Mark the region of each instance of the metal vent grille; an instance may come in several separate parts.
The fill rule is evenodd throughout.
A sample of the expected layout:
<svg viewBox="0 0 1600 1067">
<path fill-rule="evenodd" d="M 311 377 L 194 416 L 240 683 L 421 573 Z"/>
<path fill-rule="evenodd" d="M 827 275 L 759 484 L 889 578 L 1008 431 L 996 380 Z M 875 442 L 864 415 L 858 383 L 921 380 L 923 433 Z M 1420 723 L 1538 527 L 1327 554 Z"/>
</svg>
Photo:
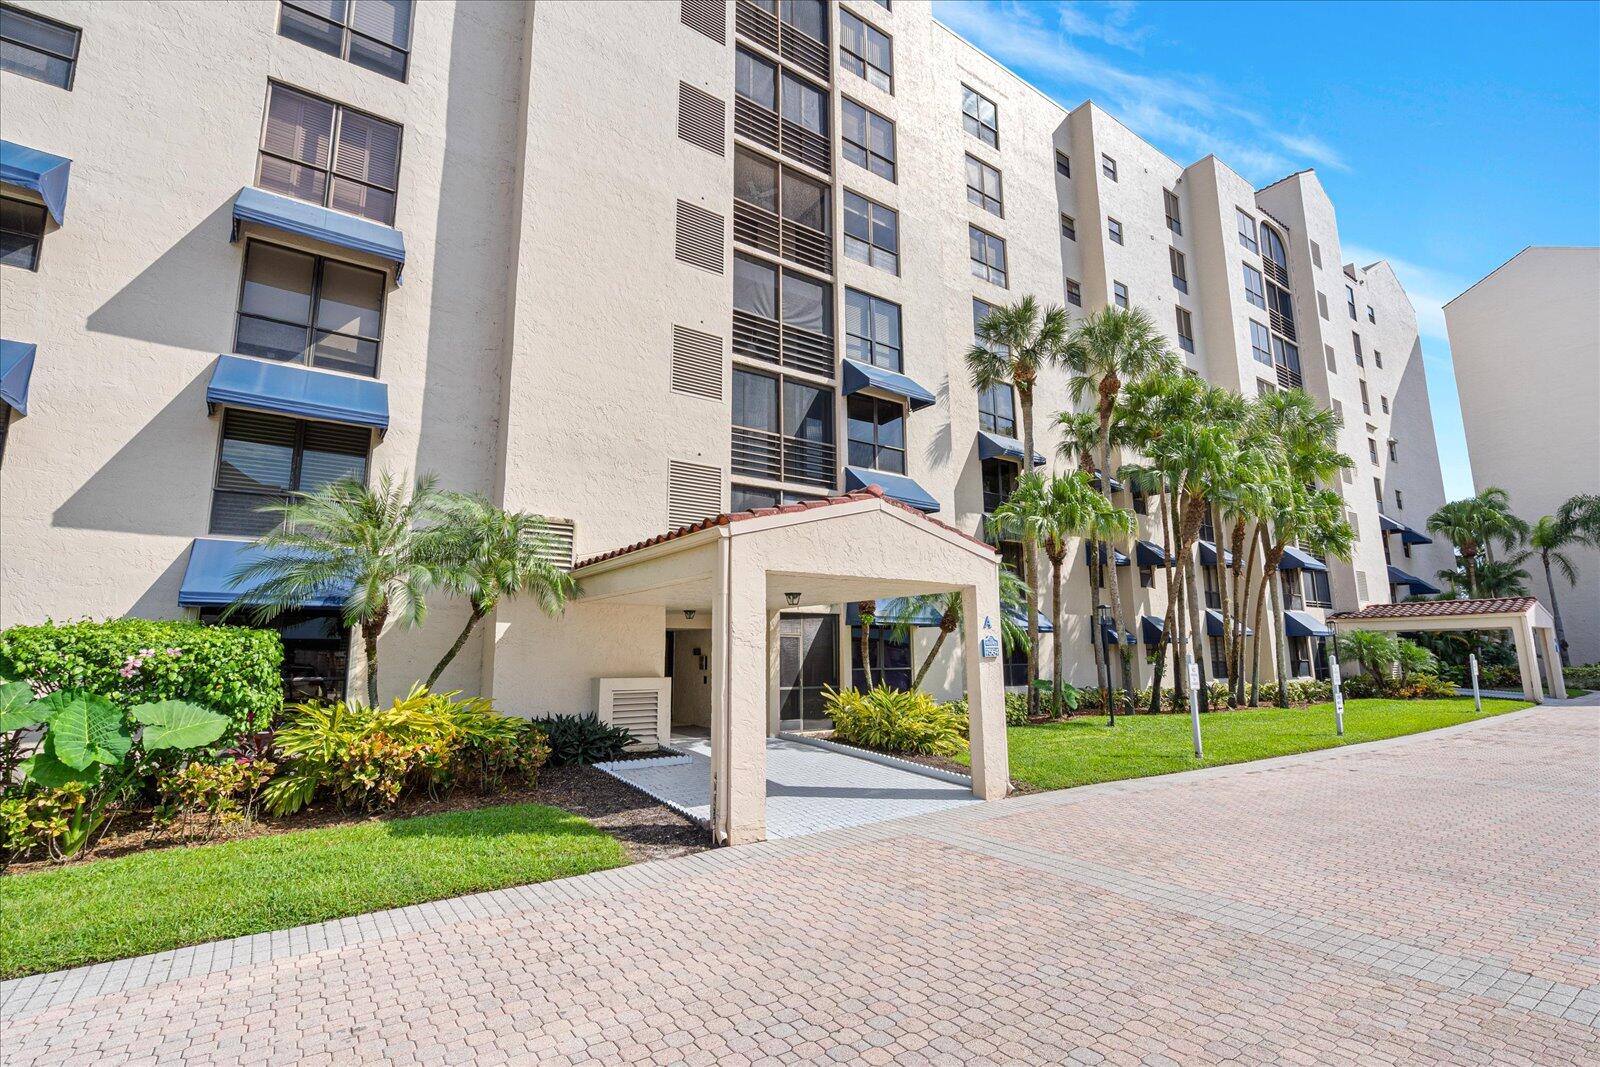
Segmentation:
<svg viewBox="0 0 1600 1067">
<path fill-rule="evenodd" d="M 611 709 L 611 724 L 628 730 L 643 744 L 654 747 L 660 744 L 657 725 L 660 713 L 659 690 L 651 689 L 620 689 L 613 691 Z"/>
<path fill-rule="evenodd" d="M 678 135 L 681 139 L 720 156 L 725 155 L 726 106 L 723 101 L 687 83 L 680 82 L 679 101 Z"/>
<path fill-rule="evenodd" d="M 1355 574 L 1358 600 L 1363 607 L 1370 599 L 1367 573 L 1358 570 Z"/>
<path fill-rule="evenodd" d="M 575 526 L 572 520 L 564 519 L 546 518 L 547 528 L 543 545 L 539 554 L 542 560 L 564 571 L 570 571 L 574 563 L 574 550 Z"/>
<path fill-rule="evenodd" d="M 681 0 L 681 19 L 682 23 L 720 44 L 726 44 L 726 9 L 724 0 Z"/>
<path fill-rule="evenodd" d="M 675 530 L 717 515 L 723 512 L 722 498 L 723 472 L 720 468 L 671 459 L 669 466 L 668 509 L 668 530 Z"/>
<path fill-rule="evenodd" d="M 676 259 L 717 274 L 724 274 L 724 239 L 725 229 L 723 217 L 680 199 L 677 203 L 676 230 Z"/>
<path fill-rule="evenodd" d="M 720 337 L 674 324 L 671 366 L 671 387 L 673 391 L 720 401 L 723 397 L 723 343 Z"/>
</svg>

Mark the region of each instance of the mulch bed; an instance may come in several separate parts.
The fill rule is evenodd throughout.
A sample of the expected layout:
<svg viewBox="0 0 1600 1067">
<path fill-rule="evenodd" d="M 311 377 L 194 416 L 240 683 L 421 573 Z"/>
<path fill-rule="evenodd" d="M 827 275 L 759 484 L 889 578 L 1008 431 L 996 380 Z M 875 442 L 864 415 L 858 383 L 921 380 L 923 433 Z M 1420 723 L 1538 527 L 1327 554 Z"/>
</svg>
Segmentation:
<svg viewBox="0 0 1600 1067">
<path fill-rule="evenodd" d="M 188 846 L 323 828 L 515 804 L 541 804 L 569 811 L 584 818 L 621 842 L 631 862 L 637 863 L 689 854 L 710 847 L 706 829 L 605 773 L 587 765 L 542 768 L 535 788 L 509 788 L 487 795 L 459 789 L 436 801 L 424 795 L 409 797 L 381 813 L 370 815 L 340 811 L 334 803 L 319 803 L 285 818 L 258 817 L 251 825 L 228 828 L 207 839 L 191 832 Z M 109 831 L 79 863 L 139 852 L 185 846 L 175 825 L 158 830 L 146 814 L 115 817 Z M 13 863 L 4 873 L 18 874 L 60 866 L 47 859 Z M 191 820 L 191 828 L 203 827 L 203 820 Z"/>
</svg>

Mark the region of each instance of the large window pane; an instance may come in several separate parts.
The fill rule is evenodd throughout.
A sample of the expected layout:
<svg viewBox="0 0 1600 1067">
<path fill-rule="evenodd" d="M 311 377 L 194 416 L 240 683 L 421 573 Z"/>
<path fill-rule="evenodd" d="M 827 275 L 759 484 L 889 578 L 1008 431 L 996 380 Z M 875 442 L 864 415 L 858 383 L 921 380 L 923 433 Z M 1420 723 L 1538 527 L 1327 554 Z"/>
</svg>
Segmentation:
<svg viewBox="0 0 1600 1067">
<path fill-rule="evenodd" d="M 263 150 L 315 167 L 325 168 L 329 161 L 335 110 L 334 105 L 274 84 L 270 92 L 267 120 L 263 143 Z"/>
<path fill-rule="evenodd" d="M 381 272 L 325 260 L 317 309 L 317 326 L 322 329 L 374 339 L 379 336 L 384 276 Z"/>
<path fill-rule="evenodd" d="M 783 90 L 782 117 L 826 138 L 828 130 L 827 118 L 828 112 L 827 94 L 815 88 L 808 82 L 785 73 L 783 77 Z"/>
<path fill-rule="evenodd" d="M 823 442 L 832 442 L 832 402 L 833 394 L 829 391 L 791 381 L 784 381 L 784 433 L 788 436 L 810 441 Z"/>
<path fill-rule="evenodd" d="M 735 162 L 735 181 L 734 194 L 736 199 L 757 206 L 774 213 L 778 212 L 778 167 L 749 152 L 737 151 Z"/>
<path fill-rule="evenodd" d="M 399 127 L 345 109 L 340 123 L 337 155 L 334 168 L 341 175 L 388 188 L 395 186 L 398 177 Z"/>
<path fill-rule="evenodd" d="M 293 489 L 295 419 L 229 409 L 224 416 L 222 445 L 216 485 L 221 489 L 260 492 L 285 492 Z"/>
<path fill-rule="evenodd" d="M 781 17 L 783 22 L 800 30 L 816 40 L 826 43 L 828 39 L 827 24 L 827 10 L 824 0 L 782 0 L 781 9 Z"/>
<path fill-rule="evenodd" d="M 0 10 L 0 69 L 65 89 L 71 89 L 80 33 L 76 29 L 32 13 L 4 5 Z"/>
<path fill-rule="evenodd" d="M 733 300 L 734 308 L 765 319 L 775 320 L 777 316 L 777 270 L 762 262 L 740 255 L 735 255 Z"/>
<path fill-rule="evenodd" d="M 737 94 L 769 110 L 777 110 L 776 81 L 777 75 L 776 66 L 742 49 L 736 51 L 735 89 Z"/>
<path fill-rule="evenodd" d="M 307 328 L 300 326 L 287 324 L 241 315 L 235 349 L 240 354 L 284 361 L 299 361 L 304 359 L 307 340 Z"/>
<path fill-rule="evenodd" d="M 310 493 L 339 480 L 364 482 L 371 432 L 364 428 L 307 422 L 304 431 L 304 443 L 298 487 L 299 492 Z"/>
<path fill-rule="evenodd" d="M 404 48 L 409 45 L 412 10 L 412 0 L 353 0 L 351 28 L 363 35 L 388 45 Z"/>
<path fill-rule="evenodd" d="M 313 256 L 258 242 L 251 242 L 247 253 L 244 285 L 240 310 L 245 313 L 303 325 L 310 322 L 315 260 Z"/>
<path fill-rule="evenodd" d="M 736 369 L 733 372 L 733 392 L 732 421 L 735 426 L 777 432 L 779 428 L 778 420 L 777 399 L 778 379 L 769 376 Z"/>
<path fill-rule="evenodd" d="M 785 324 L 805 329 L 815 333 L 831 336 L 831 295 L 829 286 L 793 272 L 785 271 L 783 282 L 783 320 Z"/>
<path fill-rule="evenodd" d="M 800 177 L 791 172 L 785 172 L 782 189 L 782 213 L 784 217 L 798 224 L 820 232 L 827 232 L 827 187 Z"/>
</svg>

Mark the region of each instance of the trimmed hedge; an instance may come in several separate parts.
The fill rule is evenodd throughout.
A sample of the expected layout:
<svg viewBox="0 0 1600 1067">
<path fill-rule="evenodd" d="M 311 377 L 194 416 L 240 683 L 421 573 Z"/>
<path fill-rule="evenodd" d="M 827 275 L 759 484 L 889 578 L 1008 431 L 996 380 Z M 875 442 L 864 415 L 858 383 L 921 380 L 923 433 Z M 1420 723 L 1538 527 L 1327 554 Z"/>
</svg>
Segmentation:
<svg viewBox="0 0 1600 1067">
<path fill-rule="evenodd" d="M 50 690 L 74 688 L 101 694 L 125 709 L 139 703 L 175 698 L 203 704 L 227 716 L 238 730 L 265 729 L 281 706 L 283 646 L 278 633 L 270 630 L 166 620 L 124 619 L 14 627 L 0 633 L 0 670 Z"/>
</svg>

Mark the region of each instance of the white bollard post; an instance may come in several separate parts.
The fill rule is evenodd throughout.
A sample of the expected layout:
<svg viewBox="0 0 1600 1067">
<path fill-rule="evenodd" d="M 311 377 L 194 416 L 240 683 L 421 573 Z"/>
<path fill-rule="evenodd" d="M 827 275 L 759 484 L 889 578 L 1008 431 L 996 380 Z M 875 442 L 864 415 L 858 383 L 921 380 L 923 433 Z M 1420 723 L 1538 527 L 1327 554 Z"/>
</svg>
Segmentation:
<svg viewBox="0 0 1600 1067">
<path fill-rule="evenodd" d="M 1199 712 L 1198 689 L 1200 683 L 1198 666 L 1192 653 L 1186 655 L 1188 683 L 1188 701 L 1191 718 L 1194 752 L 1197 759 L 1204 758 Z"/>
<path fill-rule="evenodd" d="M 1342 682 L 1339 664 L 1336 653 L 1330 649 L 1328 653 L 1328 660 L 1332 685 L 1332 696 L 1335 714 L 1337 736 L 1343 737 L 1344 733 Z"/>
<path fill-rule="evenodd" d="M 1469 662 L 1472 687 L 1476 713 L 1482 713 L 1478 663 L 1476 654 L 1469 654 Z"/>
</svg>

